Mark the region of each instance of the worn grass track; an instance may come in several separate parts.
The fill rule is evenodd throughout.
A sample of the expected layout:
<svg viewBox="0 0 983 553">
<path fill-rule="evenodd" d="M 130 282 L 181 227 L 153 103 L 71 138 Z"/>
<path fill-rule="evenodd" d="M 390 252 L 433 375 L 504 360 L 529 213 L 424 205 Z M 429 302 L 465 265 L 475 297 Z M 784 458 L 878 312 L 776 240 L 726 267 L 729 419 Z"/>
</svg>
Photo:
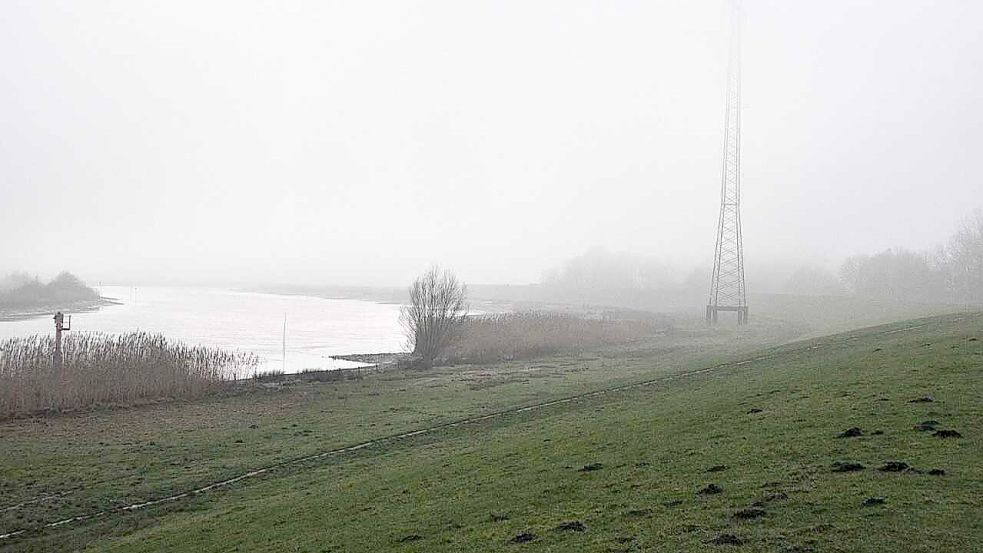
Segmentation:
<svg viewBox="0 0 983 553">
<path fill-rule="evenodd" d="M 970 459 L 980 454 L 980 352 L 981 316 L 966 315 L 853 333 L 777 348 L 708 373 L 553 405 L 547 410 L 527 411 L 368 446 L 343 458 L 308 464 L 305 471 L 282 471 L 233 489 L 111 519 L 89 521 L 77 528 L 53 530 L 8 546 L 20 549 L 84 546 L 114 549 L 364 551 L 557 550 L 697 550 L 721 547 L 704 543 L 728 532 L 737 536 L 745 550 L 883 550 L 876 547 L 919 544 L 955 551 L 980 542 L 978 521 L 968 514 L 982 479 Z M 910 429 L 919 417 L 933 417 L 962 431 L 963 439 L 943 439 Z M 946 468 L 947 475 L 879 473 L 876 464 L 899 457 L 917 468 Z M 828 465 L 835 460 L 858 460 L 869 466 L 865 472 L 833 476 Z M 735 512 L 771 495 L 762 517 L 746 521 L 733 518 Z M 851 425 L 865 428 L 865 436 L 841 441 L 832 436 Z M 699 497 L 695 491 L 713 480 L 725 491 L 715 496 Z M 950 521 L 951 531 L 933 531 L 926 521 L 942 515 Z M 860 502 L 872 495 L 885 496 L 885 506 L 860 508 Z M 936 402 L 909 405 L 908 398 L 934 393 Z M 535 537 L 526 544 L 512 544 L 508 541 L 525 532 Z M 712 465 L 729 466 L 718 474 L 704 472 Z M 601 463 L 598 471 L 578 472 L 590 463 Z M 934 500 L 922 507 L 916 500 L 919 493 Z M 915 523 L 911 529 L 897 528 L 901 520 Z"/>
</svg>

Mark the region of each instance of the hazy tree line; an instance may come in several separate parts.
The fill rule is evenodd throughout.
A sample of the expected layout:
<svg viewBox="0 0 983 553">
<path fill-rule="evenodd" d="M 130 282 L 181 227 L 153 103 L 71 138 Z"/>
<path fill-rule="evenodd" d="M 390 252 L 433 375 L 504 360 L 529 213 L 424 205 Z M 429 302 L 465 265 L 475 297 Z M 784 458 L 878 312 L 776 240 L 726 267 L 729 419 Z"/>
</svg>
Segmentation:
<svg viewBox="0 0 983 553">
<path fill-rule="evenodd" d="M 63 272 L 47 283 L 42 282 L 37 276 L 32 276 L 22 273 L 13 273 L 0 280 L 0 308 L 28 308 L 99 299 L 99 293 L 70 272 Z"/>
<path fill-rule="evenodd" d="M 983 211 L 977 210 L 974 214 L 963 221 L 947 243 L 930 252 L 920 252 L 903 249 L 890 249 L 875 255 L 858 255 L 847 259 L 841 267 L 839 278 L 849 292 L 868 297 L 896 300 L 969 304 L 983 304 Z"/>
<path fill-rule="evenodd" d="M 929 251 L 914 251 L 902 248 L 889 249 L 877 254 L 852 256 L 844 261 L 837 271 L 818 265 L 801 266 L 786 278 L 784 287 L 777 279 L 780 272 L 770 276 L 771 284 L 766 286 L 770 275 L 753 272 L 753 265 L 749 265 L 749 288 L 752 293 L 781 292 L 804 295 L 853 295 L 894 301 L 965 304 L 983 304 L 983 211 L 977 211 L 962 221 L 947 242 Z M 683 274 L 654 258 L 594 249 L 565 263 L 547 274 L 543 281 L 543 299 L 632 306 L 655 310 L 692 308 L 692 304 L 704 301 L 709 282 L 709 267 Z"/>
<path fill-rule="evenodd" d="M 571 259 L 543 276 L 541 301 L 548 301 L 619 306 L 658 311 L 684 309 L 704 301 L 708 286 L 708 272 L 696 269 L 682 276 L 678 269 L 653 256 L 638 256 L 621 252 L 615 252 L 602 248 L 594 248 L 584 254 Z"/>
</svg>

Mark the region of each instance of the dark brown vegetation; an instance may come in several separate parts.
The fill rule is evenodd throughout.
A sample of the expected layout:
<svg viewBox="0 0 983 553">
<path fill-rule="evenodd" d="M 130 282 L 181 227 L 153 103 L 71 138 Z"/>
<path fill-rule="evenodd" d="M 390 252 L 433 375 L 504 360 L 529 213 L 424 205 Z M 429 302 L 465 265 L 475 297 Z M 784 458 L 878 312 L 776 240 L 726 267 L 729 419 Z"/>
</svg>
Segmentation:
<svg viewBox="0 0 983 553">
<path fill-rule="evenodd" d="M 254 355 L 171 342 L 162 336 L 139 332 L 115 336 L 96 334 L 71 334 L 63 339 L 63 361 L 60 367 L 54 360 L 55 340 L 50 336 L 36 336 L 10 339 L 0 342 L 0 418 L 47 411 L 65 411 L 81 409 L 97 405 L 127 405 L 142 401 L 170 398 L 191 398 L 217 391 L 237 377 L 247 376 L 258 362 Z"/>
<path fill-rule="evenodd" d="M 468 317 L 460 324 L 451 337 L 445 351 L 443 360 L 450 363 L 485 363 L 537 357 L 564 352 L 574 352 L 609 345 L 623 345 L 656 335 L 665 331 L 665 324 L 649 318 L 627 319 L 612 317 L 587 317 L 549 312 L 519 312 Z"/>
</svg>

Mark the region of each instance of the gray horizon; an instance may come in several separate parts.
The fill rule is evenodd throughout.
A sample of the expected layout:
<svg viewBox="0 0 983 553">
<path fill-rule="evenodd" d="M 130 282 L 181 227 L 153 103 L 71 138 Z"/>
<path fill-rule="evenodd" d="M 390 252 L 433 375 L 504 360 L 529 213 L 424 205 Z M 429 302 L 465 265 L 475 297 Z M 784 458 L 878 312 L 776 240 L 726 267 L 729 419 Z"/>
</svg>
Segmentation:
<svg viewBox="0 0 983 553">
<path fill-rule="evenodd" d="M 660 260 L 682 280 L 711 266 L 717 218 L 729 20 L 725 0 L 692 2 L 418 2 L 329 3 L 193 2 L 7 2 L 0 25 L 0 274 L 20 270 L 48 277 L 65 268 L 92 282 L 270 283 L 401 286 L 434 262 L 454 270 L 468 283 L 534 283 L 565 261 L 597 248 Z M 898 247 L 932 251 L 983 201 L 977 158 L 983 147 L 983 32 L 983 3 L 967 1 L 831 2 L 744 0 L 743 218 L 747 273 L 751 293 L 804 265 L 835 269 L 846 257 Z"/>
</svg>

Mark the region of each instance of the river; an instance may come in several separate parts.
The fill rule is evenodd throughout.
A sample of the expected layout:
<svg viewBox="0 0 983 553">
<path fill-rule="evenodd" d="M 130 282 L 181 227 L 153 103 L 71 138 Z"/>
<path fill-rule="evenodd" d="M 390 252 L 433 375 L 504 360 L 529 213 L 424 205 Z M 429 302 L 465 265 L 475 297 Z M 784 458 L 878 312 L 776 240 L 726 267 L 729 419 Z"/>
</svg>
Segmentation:
<svg viewBox="0 0 983 553">
<path fill-rule="evenodd" d="M 309 369 L 328 370 L 360 366 L 356 363 L 332 359 L 333 355 L 360 353 L 396 352 L 404 349 L 405 340 L 398 321 L 399 306 L 365 301 L 245 292 L 216 288 L 184 287 L 150 287 L 98 286 L 100 294 L 120 302 L 91 312 L 72 313 L 71 332 L 121 333 L 139 330 L 162 334 L 169 338 L 189 343 L 252 352 L 260 357 L 260 371 L 281 370 L 289 373 Z M 0 339 L 42 333 L 53 333 L 53 322 L 49 316 L 15 321 L 0 321 Z M 285 316 L 286 320 L 286 355 L 283 354 Z"/>
</svg>

